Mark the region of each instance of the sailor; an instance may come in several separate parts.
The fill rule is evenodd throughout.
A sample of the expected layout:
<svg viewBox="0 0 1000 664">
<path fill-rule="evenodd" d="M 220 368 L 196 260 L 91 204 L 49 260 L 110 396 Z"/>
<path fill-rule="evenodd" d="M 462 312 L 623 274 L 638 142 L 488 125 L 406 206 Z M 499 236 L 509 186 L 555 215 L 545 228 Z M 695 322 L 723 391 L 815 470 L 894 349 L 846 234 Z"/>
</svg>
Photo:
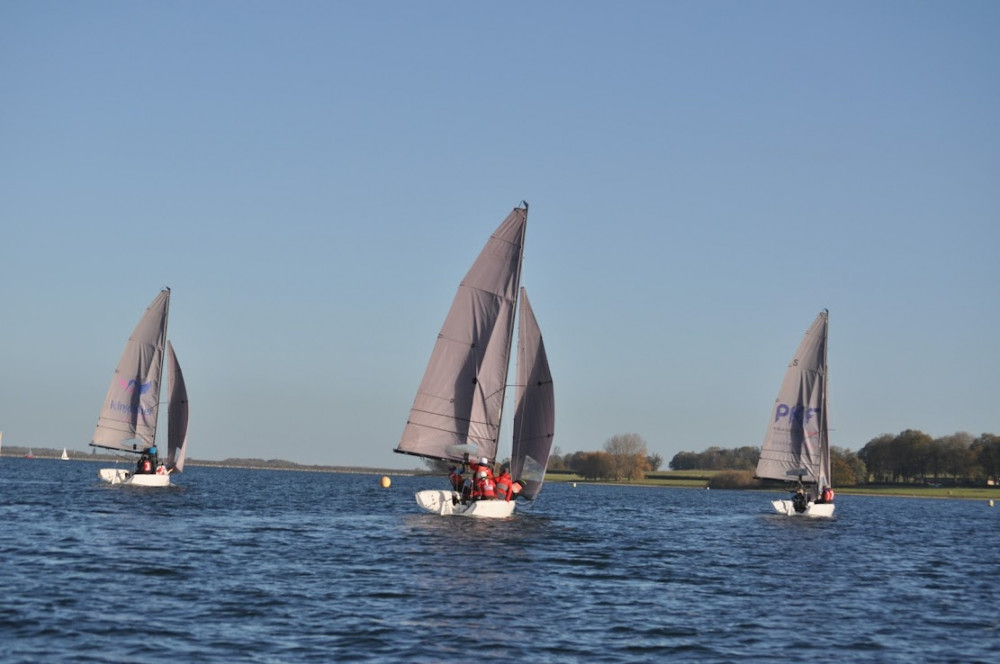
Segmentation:
<svg viewBox="0 0 1000 664">
<path fill-rule="evenodd" d="M 495 486 L 497 498 L 501 498 L 510 501 L 513 495 L 513 482 L 507 466 L 502 466 L 501 469 L 500 474 L 496 477 Z"/>
<path fill-rule="evenodd" d="M 808 498 L 801 486 L 796 489 L 793 499 L 793 506 L 796 512 L 802 513 L 808 508 Z"/>
<path fill-rule="evenodd" d="M 155 472 L 159 475 L 166 475 L 169 473 L 168 472 L 164 464 L 160 463 L 157 467 Z"/>
<path fill-rule="evenodd" d="M 477 463 L 470 464 L 470 469 L 473 473 L 474 477 L 481 471 L 486 472 L 488 477 L 492 480 L 494 478 L 492 470 L 489 465 L 489 460 L 485 457 L 481 457 Z"/>
<path fill-rule="evenodd" d="M 449 467 L 449 481 L 454 491 L 461 492 L 464 480 L 457 466 L 453 465 Z"/>
<path fill-rule="evenodd" d="M 473 500 L 486 499 L 493 499 L 497 498 L 494 480 L 488 476 L 486 471 L 480 470 L 476 473 L 473 491 Z"/>
<path fill-rule="evenodd" d="M 149 474 L 153 472 L 153 468 L 152 463 L 149 458 L 146 454 L 142 454 L 136 468 L 136 474 Z"/>
<path fill-rule="evenodd" d="M 461 492 L 461 500 L 463 504 L 473 499 L 474 495 L 474 482 L 472 478 L 465 478 L 462 485 Z"/>
<path fill-rule="evenodd" d="M 822 490 L 820 495 L 820 499 L 815 502 L 819 503 L 832 503 L 834 499 L 834 493 L 832 489 L 828 486 L 824 486 Z"/>
</svg>

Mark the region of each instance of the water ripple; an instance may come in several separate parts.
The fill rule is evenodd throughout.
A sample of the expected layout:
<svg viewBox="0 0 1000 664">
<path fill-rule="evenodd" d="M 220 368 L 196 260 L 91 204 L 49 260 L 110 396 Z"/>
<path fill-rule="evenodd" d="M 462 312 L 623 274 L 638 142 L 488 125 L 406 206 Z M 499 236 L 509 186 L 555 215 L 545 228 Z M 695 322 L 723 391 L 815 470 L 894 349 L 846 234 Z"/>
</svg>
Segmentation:
<svg viewBox="0 0 1000 664">
<path fill-rule="evenodd" d="M 772 516 L 767 510 L 769 496 L 757 493 L 549 484 L 536 505 L 508 520 L 488 522 L 417 513 L 411 493 L 435 480 L 399 477 L 384 491 L 373 476 L 191 468 L 169 492 L 101 486 L 90 463 L 3 458 L 0 468 L 0 589 L 0 635 L 4 662 L 458 662 L 502 655 L 511 660 L 573 662 L 812 662 L 819 659 L 882 663 L 992 661 L 998 645 L 998 549 L 969 540 L 969 533 L 996 534 L 998 513 L 977 503 L 841 497 L 836 519 L 817 521 Z"/>
</svg>

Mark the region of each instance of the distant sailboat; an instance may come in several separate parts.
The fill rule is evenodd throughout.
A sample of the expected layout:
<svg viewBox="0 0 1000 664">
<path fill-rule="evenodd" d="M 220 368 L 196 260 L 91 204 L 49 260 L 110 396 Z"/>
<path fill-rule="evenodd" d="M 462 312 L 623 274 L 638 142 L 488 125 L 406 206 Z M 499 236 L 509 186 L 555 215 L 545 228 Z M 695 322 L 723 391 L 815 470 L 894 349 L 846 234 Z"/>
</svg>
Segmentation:
<svg viewBox="0 0 1000 664">
<path fill-rule="evenodd" d="M 127 484 L 143 486 L 169 486 L 171 473 L 183 471 L 187 440 L 188 407 L 186 390 L 180 368 L 171 343 L 166 340 L 170 290 L 165 288 L 153 301 L 129 338 L 112 380 L 90 445 L 137 455 L 138 463 L 134 470 L 107 468 L 97 471 L 101 480 L 114 484 Z M 168 403 L 168 451 L 166 465 L 159 466 L 156 444 L 156 433 L 165 343 L 167 352 L 168 380 L 170 387 Z"/>
<path fill-rule="evenodd" d="M 461 462 L 485 457 L 491 465 L 496 461 L 503 404 L 514 329 L 514 318 L 519 288 L 528 205 L 514 209 L 495 231 L 461 283 L 438 338 L 416 396 L 402 438 L 395 451 L 433 459 Z M 516 400 L 510 472 L 520 496 L 532 501 L 541 489 L 554 435 L 554 406 L 553 385 L 541 334 L 524 289 L 520 289 L 521 301 Z M 418 506 L 433 513 L 499 518 L 510 516 L 515 507 L 515 500 L 481 500 L 463 503 L 453 491 L 427 490 L 416 493 Z"/>
<path fill-rule="evenodd" d="M 792 516 L 832 517 L 833 512 L 828 412 L 827 338 L 828 334 L 828 312 L 825 310 L 818 315 L 805 335 L 787 370 L 773 409 L 755 475 L 760 478 L 790 481 L 796 480 L 798 485 L 795 497 L 790 500 L 777 500 L 771 502 L 777 513 Z"/>
<path fill-rule="evenodd" d="M 68 455 L 67 450 L 64 446 L 63 452 L 62 450 L 61 460 L 69 460 L 69 456 Z"/>
</svg>

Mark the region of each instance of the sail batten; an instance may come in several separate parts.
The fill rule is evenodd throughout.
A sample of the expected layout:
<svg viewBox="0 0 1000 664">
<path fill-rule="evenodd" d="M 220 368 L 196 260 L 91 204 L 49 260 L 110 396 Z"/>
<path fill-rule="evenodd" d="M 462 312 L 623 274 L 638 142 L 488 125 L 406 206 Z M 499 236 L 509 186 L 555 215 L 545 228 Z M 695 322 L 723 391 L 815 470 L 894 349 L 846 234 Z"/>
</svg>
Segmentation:
<svg viewBox="0 0 1000 664">
<path fill-rule="evenodd" d="M 147 309 L 129 338 L 110 384 L 91 443 L 93 446 L 126 451 L 140 451 L 155 444 L 156 430 L 169 305 L 170 289 L 163 289 Z"/>
<path fill-rule="evenodd" d="M 496 457 L 507 372 L 512 347 L 514 312 L 521 271 L 522 251 L 527 212 L 526 207 L 514 209 L 494 232 L 461 282 L 437 339 L 412 407 L 400 442 L 395 451 L 435 459 L 462 460 L 447 448 L 473 443 L 480 455 L 492 459 Z"/>
<path fill-rule="evenodd" d="M 766 479 L 787 480 L 798 478 L 805 482 L 831 486 L 828 415 L 827 410 L 827 355 L 828 311 L 823 311 L 816 318 L 805 335 L 788 367 L 772 411 L 755 476 Z"/>
</svg>

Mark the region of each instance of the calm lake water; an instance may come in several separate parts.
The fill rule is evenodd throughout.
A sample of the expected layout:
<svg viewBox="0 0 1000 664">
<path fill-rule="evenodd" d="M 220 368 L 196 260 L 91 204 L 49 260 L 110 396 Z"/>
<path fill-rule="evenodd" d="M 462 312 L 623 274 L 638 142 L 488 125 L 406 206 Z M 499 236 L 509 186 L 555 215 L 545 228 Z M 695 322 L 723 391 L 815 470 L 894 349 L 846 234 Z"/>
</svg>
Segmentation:
<svg viewBox="0 0 1000 664">
<path fill-rule="evenodd" d="M 547 484 L 535 505 L 502 522 L 419 514 L 411 494 L 421 488 L 445 488 L 445 479 L 394 477 L 391 489 L 381 489 L 378 476 L 222 469 L 191 467 L 170 490 L 99 485 L 94 462 L 2 458 L 0 470 L 0 662 L 18 662 L 524 662 L 996 662 L 1000 649 L 1000 509 L 981 502 L 839 496 L 836 519 L 815 521 L 771 516 L 768 493 Z"/>
</svg>

